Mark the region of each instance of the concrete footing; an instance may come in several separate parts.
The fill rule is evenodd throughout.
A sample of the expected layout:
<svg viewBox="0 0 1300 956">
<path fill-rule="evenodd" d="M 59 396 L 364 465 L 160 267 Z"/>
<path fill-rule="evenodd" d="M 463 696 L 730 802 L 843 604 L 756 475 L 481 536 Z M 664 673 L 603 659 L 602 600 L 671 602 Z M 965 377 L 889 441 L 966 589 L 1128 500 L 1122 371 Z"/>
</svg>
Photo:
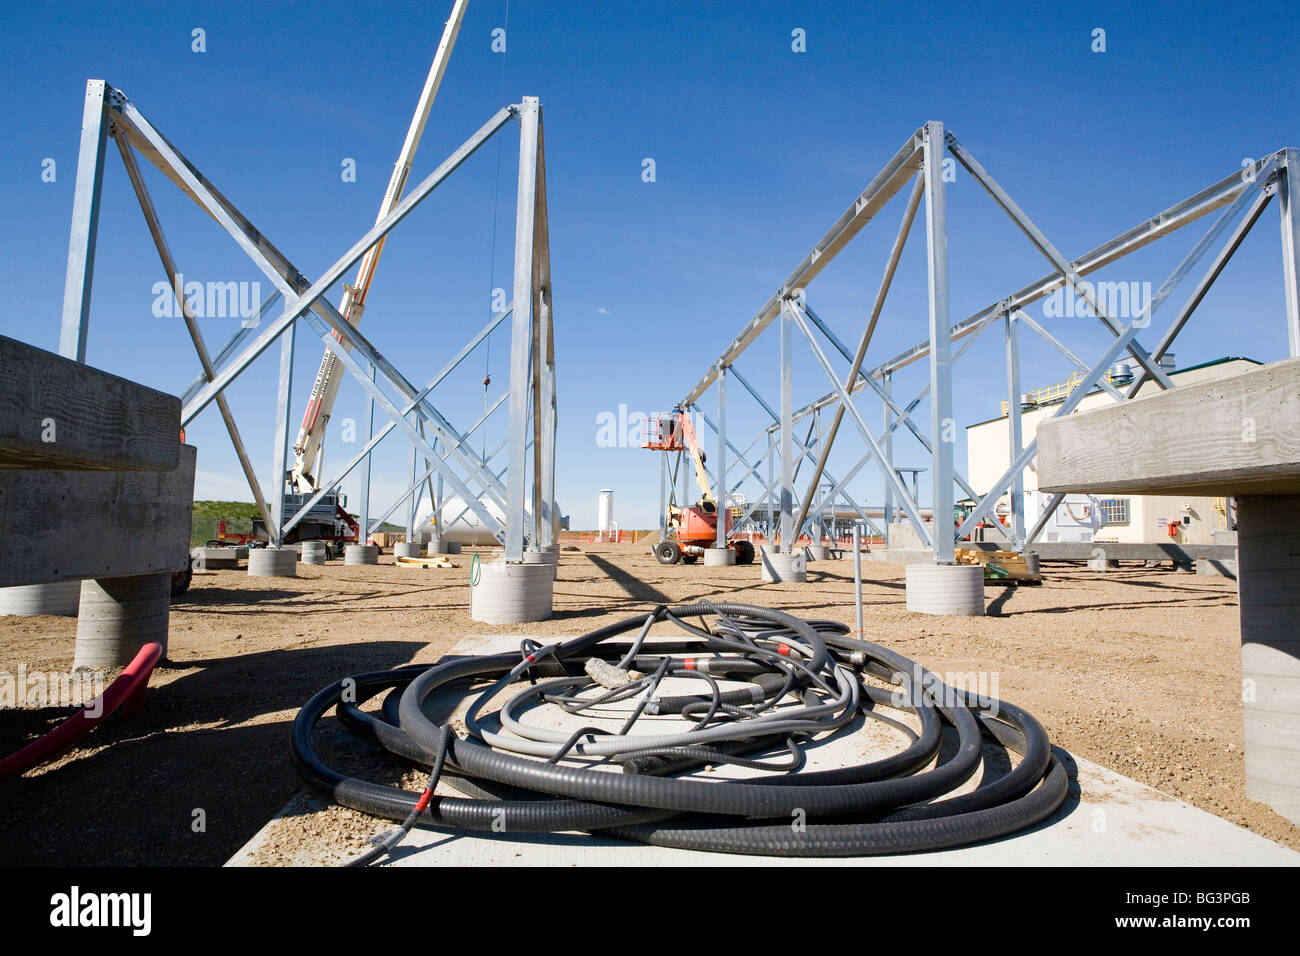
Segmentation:
<svg viewBox="0 0 1300 956">
<path fill-rule="evenodd" d="M 302 543 L 300 556 L 302 564 L 311 565 L 322 565 L 326 563 L 327 557 L 327 544 L 323 541 L 306 541 Z"/>
<path fill-rule="evenodd" d="M 144 644 L 151 642 L 161 643 L 165 658 L 167 649 L 171 573 L 151 574 L 80 581 L 80 602 L 73 668 L 113 668 L 128 665 Z"/>
<path fill-rule="evenodd" d="M 513 564 L 502 562 L 480 564 L 478 581 L 471 585 L 470 602 L 470 616 L 475 621 L 496 625 L 537 621 L 550 618 L 553 612 L 553 587 L 555 570 L 551 562 Z M 546 552 L 531 552 L 538 555 Z"/>
<path fill-rule="evenodd" d="M 421 556 L 421 546 L 416 542 L 399 542 L 394 545 L 394 555 L 397 557 L 416 558 Z"/>
<path fill-rule="evenodd" d="M 1263 802 L 1294 823 L 1300 824 L 1300 635 L 1295 626 L 1300 613 L 1300 496 L 1238 496 L 1238 585 L 1242 650 L 1243 703 L 1246 789 L 1248 798 Z"/>
<path fill-rule="evenodd" d="M 351 544 L 346 546 L 344 556 L 344 562 L 346 566 L 377 565 L 379 549 L 378 545 L 369 545 Z"/>
<path fill-rule="evenodd" d="M 765 547 L 760 554 L 761 580 L 765 582 L 806 582 L 806 558 L 803 552 L 789 553 L 769 550 Z"/>
<path fill-rule="evenodd" d="M 239 560 L 247 558 L 249 549 L 245 548 L 223 547 L 197 547 L 190 550 L 191 566 L 198 570 L 238 570 Z"/>
<path fill-rule="evenodd" d="M 296 577 L 297 551 L 289 547 L 273 548 L 250 548 L 247 572 L 249 576 L 276 577 Z"/>
<path fill-rule="evenodd" d="M 982 616 L 985 612 L 983 574 L 983 566 L 975 565 L 914 564 L 906 566 L 905 573 L 907 611 L 938 615 Z"/>
<path fill-rule="evenodd" d="M 821 545 L 809 545 L 806 549 L 807 559 L 813 561 L 823 561 L 829 559 L 829 549 Z"/>
<path fill-rule="evenodd" d="M 38 615 L 77 616 L 81 590 L 81 581 L 74 580 L 32 585 L 24 585 L 0 588 L 0 615 L 31 616 Z"/>
<path fill-rule="evenodd" d="M 705 566 L 721 566 L 734 565 L 736 562 L 736 553 L 734 549 L 730 548 L 705 548 L 703 562 Z"/>
</svg>

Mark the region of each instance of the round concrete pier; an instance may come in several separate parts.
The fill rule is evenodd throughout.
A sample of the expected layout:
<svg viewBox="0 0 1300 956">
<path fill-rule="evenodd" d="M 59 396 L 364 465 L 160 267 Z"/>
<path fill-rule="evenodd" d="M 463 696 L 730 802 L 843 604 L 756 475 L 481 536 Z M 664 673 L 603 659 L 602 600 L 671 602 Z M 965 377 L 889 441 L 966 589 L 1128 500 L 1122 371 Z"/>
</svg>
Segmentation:
<svg viewBox="0 0 1300 956">
<path fill-rule="evenodd" d="M 478 581 L 471 586 L 470 603 L 470 616 L 475 621 L 495 625 L 537 621 L 549 618 L 553 612 L 553 595 L 554 569 L 550 563 L 527 563 L 513 564 L 502 562 L 480 564 Z"/>
<path fill-rule="evenodd" d="M 706 548 L 704 551 L 704 566 L 723 566 L 734 565 L 736 562 L 736 553 L 734 549 L 730 548 Z"/>
<path fill-rule="evenodd" d="M 76 580 L 40 584 L 0 588 L 0 615 L 31 616 L 38 615 L 77 616 L 81 591 L 81 581 Z"/>
<path fill-rule="evenodd" d="M 293 548 L 284 547 L 280 548 L 250 548 L 248 560 L 248 575 L 270 577 L 296 577 L 297 552 Z"/>
<path fill-rule="evenodd" d="M 377 565 L 379 549 L 377 545 L 368 545 L 350 544 L 345 547 L 344 562 L 346 566 L 371 565 Z"/>
<path fill-rule="evenodd" d="M 806 582 L 806 558 L 803 552 L 789 553 L 769 550 L 765 547 L 760 557 L 761 571 L 761 579 L 765 582 Z"/>
<path fill-rule="evenodd" d="M 128 665 L 143 645 L 150 642 L 161 643 L 165 658 L 167 648 L 171 573 L 152 574 L 81 581 L 80 586 L 80 606 L 73 668 L 113 668 Z"/>
<path fill-rule="evenodd" d="M 322 541 L 304 541 L 301 547 L 301 563 L 308 565 L 322 565 L 326 563 L 327 557 L 327 544 Z"/>
<path fill-rule="evenodd" d="M 1035 552 L 1024 552 L 1022 556 L 1026 565 L 1027 573 L 1031 575 L 1037 575 L 1041 573 L 1040 555 Z"/>
<path fill-rule="evenodd" d="M 938 615 L 983 616 L 985 612 L 983 575 L 983 567 L 976 565 L 913 564 L 905 567 L 907 611 Z"/>
<path fill-rule="evenodd" d="M 829 556 L 829 549 L 821 545 L 809 545 L 806 549 L 808 559 L 814 561 L 820 561 L 827 560 Z"/>
<path fill-rule="evenodd" d="M 415 542 L 399 542 L 394 545 L 394 555 L 397 557 L 416 558 L 421 556 L 421 549 L 419 544 Z"/>
<path fill-rule="evenodd" d="M 1263 802 L 1291 821 L 1300 823 L 1300 714 L 1300 642 L 1295 623 L 1300 617 L 1300 502 L 1300 496 L 1241 496 L 1236 499 L 1238 515 L 1238 584 L 1242 663 L 1246 792 L 1249 799 Z"/>
</svg>

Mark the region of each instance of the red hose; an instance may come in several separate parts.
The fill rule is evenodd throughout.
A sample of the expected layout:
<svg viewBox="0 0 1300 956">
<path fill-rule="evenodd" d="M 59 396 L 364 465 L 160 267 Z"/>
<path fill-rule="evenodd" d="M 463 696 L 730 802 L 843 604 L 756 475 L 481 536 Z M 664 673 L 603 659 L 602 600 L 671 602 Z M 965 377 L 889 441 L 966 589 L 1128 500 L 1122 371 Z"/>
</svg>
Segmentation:
<svg viewBox="0 0 1300 956">
<path fill-rule="evenodd" d="M 162 646 L 155 641 L 144 645 L 118 678 L 99 696 L 50 732 L 18 751 L 0 760 L 0 778 L 19 775 L 69 748 L 120 707 L 128 718 L 136 713 L 143 705 L 149 679 L 162 653 Z M 95 717 L 88 716 L 92 712 L 98 713 Z"/>
</svg>

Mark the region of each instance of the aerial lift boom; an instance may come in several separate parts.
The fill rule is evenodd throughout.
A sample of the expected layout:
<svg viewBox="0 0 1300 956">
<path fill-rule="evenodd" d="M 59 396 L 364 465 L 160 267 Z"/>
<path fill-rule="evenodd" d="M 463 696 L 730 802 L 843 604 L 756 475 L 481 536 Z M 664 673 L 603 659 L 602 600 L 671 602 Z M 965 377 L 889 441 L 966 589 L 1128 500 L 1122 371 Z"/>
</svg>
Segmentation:
<svg viewBox="0 0 1300 956">
<path fill-rule="evenodd" d="M 317 491 L 320 478 L 315 472 L 325 431 L 340 384 L 334 348 L 344 347 L 336 330 L 333 334 L 338 344 L 326 348 L 294 447 L 295 463 L 290 478 L 294 492 L 306 494 Z M 462 21 L 468 0 L 456 0 L 443 34 L 377 216 L 376 222 L 382 221 L 400 201 L 414 158 Z M 352 328 L 358 326 L 385 241 L 383 237 L 367 251 L 361 262 L 355 284 L 346 286 L 339 311 Z"/>
</svg>

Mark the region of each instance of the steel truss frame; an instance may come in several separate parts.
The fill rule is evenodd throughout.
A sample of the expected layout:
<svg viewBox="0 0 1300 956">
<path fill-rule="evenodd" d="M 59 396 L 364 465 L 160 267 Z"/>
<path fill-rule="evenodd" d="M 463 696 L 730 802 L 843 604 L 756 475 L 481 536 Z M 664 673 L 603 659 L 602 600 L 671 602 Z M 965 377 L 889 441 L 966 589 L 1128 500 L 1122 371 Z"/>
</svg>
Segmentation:
<svg viewBox="0 0 1300 956">
<path fill-rule="evenodd" d="M 182 428 L 215 401 L 273 544 L 278 544 L 320 499 L 334 491 L 357 466 L 365 462 L 361 512 L 364 537 L 402 504 L 408 504 L 408 530 L 424 484 L 437 475 L 440 496 L 444 482 L 505 547 L 506 561 L 521 561 L 524 548 L 554 544 L 559 524 L 554 498 L 554 445 L 557 410 L 542 112 L 535 96 L 502 108 L 357 241 L 315 281 L 309 281 L 120 91 L 93 78 L 87 82 L 60 336 L 60 353 L 84 363 L 107 139 L 114 140 L 200 360 L 201 373 L 182 395 Z M 417 387 L 324 298 L 349 270 L 474 153 L 513 120 L 520 124 L 520 150 L 512 305 L 496 315 L 423 387 Z M 328 346 L 369 396 L 368 441 L 293 515 L 284 514 L 282 493 L 265 496 L 224 393 L 237 377 L 278 340 L 281 345 L 273 473 L 281 490 L 288 466 L 293 359 L 300 324 Z M 212 356 L 181 288 L 180 272 L 139 169 L 143 156 L 222 227 L 275 288 L 255 317 Z M 505 319 L 511 319 L 511 361 L 509 387 L 467 431 L 458 430 L 434 405 L 431 393 Z M 374 523 L 369 522 L 370 458 L 381 441 L 396 429 L 411 441 L 413 474 L 418 451 L 427 468 Z M 476 455 L 467 441 L 508 398 L 510 414 L 508 438 L 490 455 Z M 376 405 L 389 421 L 376 433 L 370 433 Z M 507 468 L 497 470 L 491 463 L 503 446 L 509 450 Z M 500 522 L 484 503 L 492 501 L 506 518 Z"/>
<path fill-rule="evenodd" d="M 1009 525 L 1000 531 L 1017 551 L 1030 547 L 1062 500 L 1058 495 L 1031 527 L 1024 513 L 1023 471 L 1036 457 L 1036 441 L 1022 441 L 1019 336 L 1022 325 L 1039 336 L 1084 374 L 1054 415 L 1070 414 L 1092 390 L 1101 389 L 1117 401 L 1130 400 L 1148 379 L 1165 389 L 1175 386 L 1159 362 L 1274 196 L 1279 198 L 1287 327 L 1291 356 L 1300 355 L 1300 175 L 1296 149 L 1281 149 L 1258 160 L 1074 259 L 1066 259 L 974 156 L 941 122 L 930 122 L 914 132 L 678 404 L 688 412 L 701 415 L 718 435 L 717 486 L 735 491 L 768 464 L 767 483 L 748 511 L 751 519 L 766 510 L 768 537 L 778 534 L 783 551 L 843 503 L 877 534 L 881 533 L 844 489 L 867 462 L 874 462 L 885 480 L 885 528 L 899 508 L 938 563 L 952 563 L 957 542 L 970 535 L 1006 495 L 1011 502 Z M 949 315 L 947 220 L 943 160 L 951 158 L 973 178 L 1052 266 L 1053 271 L 953 325 Z M 952 377 L 955 364 L 989 326 L 1003 326 L 1008 398 L 1010 467 L 981 495 L 954 466 L 955 425 L 952 408 Z M 911 180 L 913 184 L 856 350 L 851 351 L 808 303 L 808 284 Z M 1084 277 L 1215 212 L 1208 230 L 1138 314 L 1126 322 L 1107 313 Z M 923 203 L 925 217 L 929 338 L 886 361 L 869 367 L 864 362 L 903 250 Z M 1112 336 L 1106 349 L 1091 359 L 1079 356 L 1023 311 L 1029 305 L 1068 286 Z M 701 399 L 726 378 L 734 378 L 772 420 L 745 449 L 766 443 L 761 455 L 751 462 L 726 435 L 726 391 L 720 389 L 717 426 L 701 413 Z M 742 375 L 735 364 L 756 339 L 773 323 L 780 334 L 779 410 Z M 907 486 L 893 456 L 893 435 L 904 427 L 930 455 L 933 526 L 926 526 L 918 498 Z M 793 331 L 798 330 L 830 384 L 831 391 L 799 409 L 791 408 Z M 1186 277 L 1212 252 L 1186 301 L 1149 352 L 1137 336 Z M 825 466 L 846 415 L 866 450 L 852 470 L 837 482 Z M 893 373 L 928 358 L 928 383 L 905 405 L 893 397 Z M 1138 374 L 1124 392 L 1103 378 L 1113 362 L 1126 352 L 1138 365 Z M 939 515 L 953 515 L 957 489 L 976 501 L 975 508 L 946 534 Z M 875 431 L 857 404 L 863 392 L 881 401 L 884 427 Z M 797 471 L 805 458 L 815 465 L 802 499 L 795 499 Z M 727 485 L 725 449 L 744 467 L 740 481 Z M 928 430 L 914 421 L 913 412 L 930 397 Z M 808 438 L 799 445 L 792 430 L 808 418 Z M 838 358 L 850 364 L 842 378 L 834 366 Z M 831 423 L 821 423 L 822 414 L 833 409 Z"/>
</svg>

